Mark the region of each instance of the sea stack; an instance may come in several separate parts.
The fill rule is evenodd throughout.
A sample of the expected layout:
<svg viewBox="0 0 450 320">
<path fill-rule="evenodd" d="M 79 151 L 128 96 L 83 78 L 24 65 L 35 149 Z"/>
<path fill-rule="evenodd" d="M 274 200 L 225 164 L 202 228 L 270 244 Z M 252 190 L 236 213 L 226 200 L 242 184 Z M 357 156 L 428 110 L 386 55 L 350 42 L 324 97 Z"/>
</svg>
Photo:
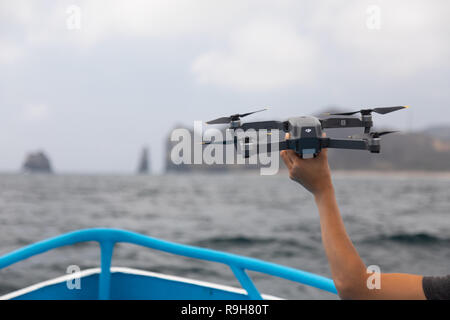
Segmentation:
<svg viewBox="0 0 450 320">
<path fill-rule="evenodd" d="M 24 172 L 35 173 L 51 173 L 53 172 L 51 164 L 49 159 L 43 151 L 37 151 L 39 152 L 29 153 L 27 156 L 23 165 L 22 169 Z"/>
<path fill-rule="evenodd" d="M 144 147 L 142 150 L 139 164 L 138 169 L 138 174 L 148 174 L 150 169 L 149 162 L 149 157 L 148 155 L 149 151 L 147 147 Z"/>
</svg>

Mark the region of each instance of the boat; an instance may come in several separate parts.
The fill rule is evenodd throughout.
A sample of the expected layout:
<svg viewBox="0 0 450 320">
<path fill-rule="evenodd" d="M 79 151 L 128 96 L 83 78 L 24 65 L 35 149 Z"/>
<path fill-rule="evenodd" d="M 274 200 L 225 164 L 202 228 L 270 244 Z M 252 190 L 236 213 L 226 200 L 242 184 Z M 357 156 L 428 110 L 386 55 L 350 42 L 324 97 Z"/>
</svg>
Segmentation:
<svg viewBox="0 0 450 320">
<path fill-rule="evenodd" d="M 6 254 L 0 257 L 0 270 L 21 261 L 54 249 L 79 243 L 93 241 L 98 242 L 101 252 L 101 263 L 100 268 L 93 268 L 65 275 L 39 283 L 30 286 L 1 296 L 0 300 L 260 300 L 264 299 L 271 300 L 283 298 L 260 293 L 246 271 L 254 271 L 289 280 L 298 283 L 337 294 L 336 287 L 331 279 L 301 270 L 253 258 L 210 249 L 176 243 L 121 229 L 94 228 L 75 231 L 37 242 Z M 238 288 L 176 276 L 129 268 L 110 266 L 115 243 L 129 243 L 155 250 L 166 252 L 171 254 L 224 264 L 230 268 L 243 288 Z M 80 290 L 76 290 L 67 284 L 72 283 L 79 278 L 81 285 Z"/>
</svg>

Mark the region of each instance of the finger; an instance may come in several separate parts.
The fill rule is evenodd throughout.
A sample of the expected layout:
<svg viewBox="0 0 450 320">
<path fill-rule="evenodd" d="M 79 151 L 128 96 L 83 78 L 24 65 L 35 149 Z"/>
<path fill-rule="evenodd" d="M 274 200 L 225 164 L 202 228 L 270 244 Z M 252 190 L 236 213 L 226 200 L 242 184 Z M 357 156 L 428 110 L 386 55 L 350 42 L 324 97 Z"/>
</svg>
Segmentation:
<svg viewBox="0 0 450 320">
<path fill-rule="evenodd" d="M 289 150 L 284 150 L 280 152 L 280 154 L 284 162 L 289 170 L 292 168 L 293 164 L 290 157 L 289 156 L 287 151 Z"/>
<path fill-rule="evenodd" d="M 292 150 L 288 150 L 290 149 L 286 150 L 286 155 L 289 162 L 290 160 L 291 167 L 294 164 L 295 160 L 296 153 Z M 291 135 L 290 134 L 288 131 L 286 134 L 285 132 L 285 140 L 289 140 Z"/>
<path fill-rule="evenodd" d="M 319 156 L 323 156 L 323 157 L 327 158 L 328 152 L 328 148 L 323 148 L 320 153 Z M 322 132 L 322 137 L 326 137 L 326 132 Z"/>
<path fill-rule="evenodd" d="M 288 157 L 290 161 L 293 166 L 297 164 L 298 165 L 301 160 L 302 160 L 294 150 L 288 149 L 290 150 L 286 150 L 287 157 Z"/>
<path fill-rule="evenodd" d="M 323 158 L 327 159 L 328 157 L 328 150 L 327 148 L 323 148 L 318 155 L 317 158 Z"/>
</svg>

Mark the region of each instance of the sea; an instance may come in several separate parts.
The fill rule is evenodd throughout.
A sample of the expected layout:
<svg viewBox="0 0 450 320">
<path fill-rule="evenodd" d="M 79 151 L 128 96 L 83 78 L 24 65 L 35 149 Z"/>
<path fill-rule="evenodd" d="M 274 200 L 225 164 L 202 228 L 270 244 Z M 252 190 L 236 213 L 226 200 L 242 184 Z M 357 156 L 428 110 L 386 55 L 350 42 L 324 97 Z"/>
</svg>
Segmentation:
<svg viewBox="0 0 450 320">
<path fill-rule="evenodd" d="M 44 239 L 79 229 L 102 227 L 125 229 L 165 240 L 243 255 L 311 272 L 327 277 L 331 276 L 321 239 L 318 213 L 311 195 L 283 173 L 274 176 L 234 173 L 233 174 L 135 175 L 80 175 L 66 174 L 42 175 L 0 174 L 0 255 Z M 333 177 L 339 206 L 349 235 L 366 265 L 377 265 L 382 272 L 408 273 L 426 275 L 444 275 L 450 273 L 450 176 L 446 174 L 400 174 L 357 172 L 352 173 L 336 172 Z M 90 242 L 49 251 L 0 270 L 0 295 L 49 279 L 66 274 L 68 266 L 77 265 L 82 270 L 100 266 L 98 243 Z M 113 258 L 113 266 L 129 267 L 240 287 L 229 268 L 220 264 L 176 256 L 129 244 L 117 244 Z M 250 275 L 261 292 L 288 299 L 338 299 L 335 295 L 294 282 L 250 271 Z"/>
</svg>

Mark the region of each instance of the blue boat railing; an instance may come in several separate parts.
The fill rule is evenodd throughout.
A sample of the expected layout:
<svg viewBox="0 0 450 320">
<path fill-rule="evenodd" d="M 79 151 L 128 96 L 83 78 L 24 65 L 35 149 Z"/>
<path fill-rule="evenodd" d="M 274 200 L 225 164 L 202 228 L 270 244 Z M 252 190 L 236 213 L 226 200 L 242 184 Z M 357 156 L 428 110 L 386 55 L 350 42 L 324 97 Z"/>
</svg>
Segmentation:
<svg viewBox="0 0 450 320">
<path fill-rule="evenodd" d="M 332 280 L 312 273 L 256 259 L 219 251 L 171 242 L 158 239 L 125 230 L 115 229 L 96 228 L 75 231 L 29 245 L 0 257 L 0 270 L 20 261 L 56 248 L 83 242 L 95 241 L 99 243 L 101 251 L 101 270 L 99 280 L 99 287 L 98 298 L 104 300 L 109 299 L 110 291 L 110 274 L 111 261 L 115 244 L 121 242 L 134 244 L 182 256 L 225 264 L 231 269 L 250 299 L 262 299 L 261 295 L 248 275 L 246 270 L 259 272 L 297 282 L 336 294 L 336 289 Z"/>
</svg>

